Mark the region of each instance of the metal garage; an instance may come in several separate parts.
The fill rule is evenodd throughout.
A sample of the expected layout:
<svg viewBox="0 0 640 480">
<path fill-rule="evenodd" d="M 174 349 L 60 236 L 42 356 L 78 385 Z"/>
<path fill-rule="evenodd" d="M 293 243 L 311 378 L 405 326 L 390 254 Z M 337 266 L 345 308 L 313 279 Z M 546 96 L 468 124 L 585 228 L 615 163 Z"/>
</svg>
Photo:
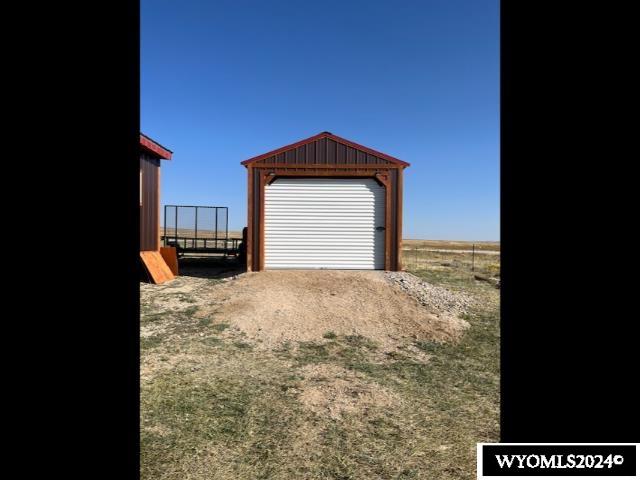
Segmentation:
<svg viewBox="0 0 640 480">
<path fill-rule="evenodd" d="M 326 132 L 242 162 L 248 169 L 248 209 L 247 270 L 282 269 L 373 269 L 401 270 L 400 256 L 402 221 L 402 174 L 408 163 Z"/>
</svg>

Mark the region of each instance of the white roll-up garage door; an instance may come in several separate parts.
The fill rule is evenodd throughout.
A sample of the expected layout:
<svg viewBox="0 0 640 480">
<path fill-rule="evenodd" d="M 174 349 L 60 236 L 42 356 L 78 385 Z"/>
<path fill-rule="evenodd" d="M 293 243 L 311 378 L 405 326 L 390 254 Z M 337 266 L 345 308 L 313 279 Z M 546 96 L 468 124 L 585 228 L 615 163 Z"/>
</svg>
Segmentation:
<svg viewBox="0 0 640 480">
<path fill-rule="evenodd" d="M 265 269 L 384 269 L 385 189 L 373 179 L 280 178 L 265 187 Z"/>
</svg>

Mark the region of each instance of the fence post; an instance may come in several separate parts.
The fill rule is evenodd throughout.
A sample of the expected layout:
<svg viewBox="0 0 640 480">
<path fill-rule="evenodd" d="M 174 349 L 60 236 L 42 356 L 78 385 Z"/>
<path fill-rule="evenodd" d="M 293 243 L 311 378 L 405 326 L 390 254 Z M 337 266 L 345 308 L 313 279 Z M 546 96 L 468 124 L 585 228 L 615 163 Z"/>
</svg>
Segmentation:
<svg viewBox="0 0 640 480">
<path fill-rule="evenodd" d="M 175 206 L 175 224 L 174 235 L 176 244 L 178 244 L 178 206 Z M 186 241 L 185 243 L 185 248 L 186 246 Z"/>
<path fill-rule="evenodd" d="M 218 248 L 218 207 L 215 207 L 215 234 L 215 248 Z"/>
<path fill-rule="evenodd" d="M 475 244 L 472 244 L 472 272 L 476 271 L 475 270 Z"/>
</svg>

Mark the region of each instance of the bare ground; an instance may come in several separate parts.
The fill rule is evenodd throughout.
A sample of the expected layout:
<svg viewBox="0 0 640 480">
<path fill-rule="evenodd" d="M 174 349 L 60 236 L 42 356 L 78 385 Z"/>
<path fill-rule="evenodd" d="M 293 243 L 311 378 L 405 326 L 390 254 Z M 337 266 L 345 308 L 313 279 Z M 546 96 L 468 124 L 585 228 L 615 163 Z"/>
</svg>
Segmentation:
<svg viewBox="0 0 640 480">
<path fill-rule="evenodd" d="M 456 341 L 469 324 L 465 321 L 445 313 L 427 309 L 400 289 L 386 282 L 382 272 L 370 271 L 290 271 L 246 272 L 236 280 L 220 288 L 215 296 L 226 300 L 215 312 L 217 316 L 243 332 L 261 348 L 273 348 L 288 342 L 313 341 L 321 340 L 325 333 L 332 332 L 338 335 L 361 335 L 388 349 L 416 340 Z M 210 313 L 205 309 L 198 314 L 204 316 Z"/>
<path fill-rule="evenodd" d="M 417 478 L 473 478 L 474 442 L 497 440 L 497 368 L 495 319 L 477 307 L 484 302 L 494 313 L 498 292 L 469 278 L 471 289 L 461 288 L 458 276 L 442 286 L 421 283 L 417 276 L 399 284 L 381 272 L 291 271 L 212 275 L 203 271 L 194 276 L 183 276 L 163 285 L 141 284 L 141 449 L 142 479 L 308 478 L 312 479 Z"/>
<path fill-rule="evenodd" d="M 333 365 L 308 365 L 301 369 L 304 380 L 301 385 L 299 399 L 304 407 L 320 416 L 328 415 L 330 419 L 341 420 L 344 414 L 363 413 L 373 407 L 394 407 L 401 401 L 398 395 L 379 385 L 366 380 L 366 375 Z"/>
</svg>

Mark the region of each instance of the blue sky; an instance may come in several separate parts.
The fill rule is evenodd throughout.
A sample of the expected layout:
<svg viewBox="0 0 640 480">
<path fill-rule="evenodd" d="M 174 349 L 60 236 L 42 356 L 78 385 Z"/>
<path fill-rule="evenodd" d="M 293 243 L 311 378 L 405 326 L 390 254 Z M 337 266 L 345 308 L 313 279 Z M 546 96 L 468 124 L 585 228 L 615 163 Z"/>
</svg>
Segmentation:
<svg viewBox="0 0 640 480">
<path fill-rule="evenodd" d="M 245 0 L 211 1 L 141 0 L 141 130 L 174 152 L 174 160 L 162 163 L 162 204 L 228 205 L 231 230 L 246 226 L 246 169 L 239 164 L 243 160 L 325 130 L 412 163 L 405 171 L 404 238 L 479 240 L 499 240 L 499 2 L 494 0 L 340 1 Z"/>
</svg>

